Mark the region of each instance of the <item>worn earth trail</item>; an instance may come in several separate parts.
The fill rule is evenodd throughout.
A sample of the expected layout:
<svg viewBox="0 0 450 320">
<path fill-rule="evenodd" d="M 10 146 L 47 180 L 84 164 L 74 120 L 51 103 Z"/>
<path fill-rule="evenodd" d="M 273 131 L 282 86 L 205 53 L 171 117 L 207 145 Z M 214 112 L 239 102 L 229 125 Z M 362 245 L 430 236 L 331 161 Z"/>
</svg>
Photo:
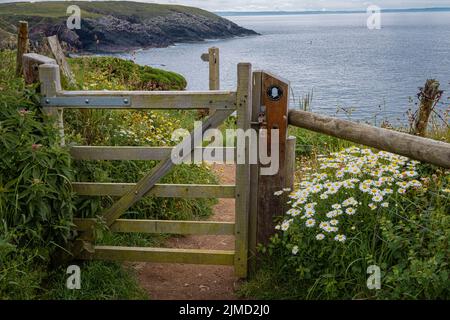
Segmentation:
<svg viewBox="0 0 450 320">
<path fill-rule="evenodd" d="M 234 275 L 233 266 L 215 266 L 145 263 L 134 264 L 141 285 L 148 293 L 152 300 L 232 300 L 237 298 L 234 292 L 239 281 Z M 234 236 L 193 236 L 173 237 L 166 241 L 165 247 L 194 249 L 198 248 L 216 250 L 234 250 Z M 213 215 L 208 219 L 215 221 L 234 222 L 235 216 L 235 210 L 234 199 L 219 199 L 219 203 L 213 207 Z M 235 184 L 235 166 L 213 164 L 212 168 L 219 178 L 221 184 Z"/>
</svg>

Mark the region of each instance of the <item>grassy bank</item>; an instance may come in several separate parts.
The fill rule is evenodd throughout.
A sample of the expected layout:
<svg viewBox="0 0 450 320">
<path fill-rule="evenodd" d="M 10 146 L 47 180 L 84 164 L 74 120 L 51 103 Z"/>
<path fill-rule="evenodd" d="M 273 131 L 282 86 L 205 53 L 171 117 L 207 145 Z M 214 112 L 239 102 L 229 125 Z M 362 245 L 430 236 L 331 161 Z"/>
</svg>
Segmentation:
<svg viewBox="0 0 450 320">
<path fill-rule="evenodd" d="M 65 285 L 67 277 L 65 266 L 52 267 L 52 257 L 75 238 L 72 222 L 73 217 L 95 217 L 116 199 L 109 197 L 81 197 L 72 192 L 70 181 L 97 182 L 136 182 L 157 164 L 151 161 L 72 161 L 67 148 L 60 148 L 57 130 L 41 111 L 38 105 L 37 85 L 26 86 L 21 78 L 15 77 L 15 51 L 0 51 L 0 84 L 0 151 L 2 155 L 0 171 L 0 299 L 143 299 L 148 298 L 138 284 L 133 270 L 118 263 L 102 262 L 86 262 L 81 265 L 82 290 L 68 290 Z M 175 144 L 171 139 L 172 130 L 193 121 L 196 116 L 194 112 L 141 111 L 137 112 L 98 110 L 83 111 L 71 110 L 64 113 L 66 145 L 127 145 L 168 146 Z M 177 74 L 147 67 L 142 67 L 121 59 L 96 57 L 71 59 L 70 63 L 75 73 L 77 81 L 70 89 L 161 90 L 182 90 L 186 84 L 184 78 Z M 200 220 L 208 217 L 215 199 L 168 199 L 145 198 L 126 212 L 125 217 L 133 218 L 178 219 Z M 100 222 L 96 231 L 98 242 L 103 244 L 139 246 L 158 246 L 165 240 L 165 235 L 156 236 L 139 234 L 111 234 Z M 203 165 L 181 165 L 164 178 L 164 183 L 216 183 L 216 177 Z"/>
</svg>

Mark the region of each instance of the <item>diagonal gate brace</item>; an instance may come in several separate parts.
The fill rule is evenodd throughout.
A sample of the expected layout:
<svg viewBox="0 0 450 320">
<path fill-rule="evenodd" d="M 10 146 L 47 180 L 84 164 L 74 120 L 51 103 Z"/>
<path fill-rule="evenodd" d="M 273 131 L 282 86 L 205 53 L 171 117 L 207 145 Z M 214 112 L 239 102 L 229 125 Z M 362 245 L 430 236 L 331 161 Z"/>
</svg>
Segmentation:
<svg viewBox="0 0 450 320">
<path fill-rule="evenodd" d="M 138 201 L 144 197 L 155 185 L 165 175 L 173 168 L 174 164 L 170 155 L 167 158 L 163 160 L 155 167 L 132 188 L 109 208 L 104 211 L 102 215 L 107 226 L 109 227 L 127 210 Z M 195 146 L 193 141 L 200 141 L 205 131 L 209 129 L 216 128 L 234 112 L 233 110 L 217 110 L 202 123 L 202 130 L 195 130 L 176 147 L 182 150 L 188 149 L 192 152 Z M 75 246 L 73 252 L 75 256 L 79 255 L 84 248 L 83 242 L 79 241 Z M 92 237 L 93 230 L 91 230 L 82 235 L 84 239 Z M 189 156 L 191 154 L 187 154 L 182 156 L 185 157 Z"/>
</svg>

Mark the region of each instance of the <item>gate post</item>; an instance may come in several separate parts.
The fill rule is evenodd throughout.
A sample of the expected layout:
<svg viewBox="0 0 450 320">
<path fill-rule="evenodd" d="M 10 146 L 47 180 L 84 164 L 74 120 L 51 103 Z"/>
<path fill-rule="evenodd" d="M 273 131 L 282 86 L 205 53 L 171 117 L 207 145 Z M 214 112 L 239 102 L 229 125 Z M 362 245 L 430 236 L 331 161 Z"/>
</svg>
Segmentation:
<svg viewBox="0 0 450 320">
<path fill-rule="evenodd" d="M 209 89 L 212 90 L 220 90 L 220 75 L 219 48 L 213 47 L 212 47 L 208 49 L 209 55 Z"/>
<path fill-rule="evenodd" d="M 293 168 L 295 164 L 295 137 L 287 138 L 288 124 L 289 82 L 264 71 L 258 71 L 253 74 L 253 113 L 252 122 L 258 130 L 267 129 L 267 138 L 262 139 L 260 134 L 258 141 L 258 151 L 265 144 L 269 154 L 273 160 L 274 151 L 279 153 L 279 169 L 274 175 L 263 175 L 261 170 L 271 165 L 264 165 L 259 162 L 257 166 L 252 166 L 251 183 L 251 202 L 249 236 L 250 269 L 252 274 L 257 270 L 257 244 L 267 245 L 270 238 L 275 232 L 274 218 L 284 213 L 285 205 L 281 197 L 275 195 L 274 192 L 293 187 Z M 273 129 L 279 129 L 278 144 L 278 150 L 271 150 L 271 135 Z"/>
<path fill-rule="evenodd" d="M 39 78 L 41 85 L 41 93 L 44 98 L 45 103 L 45 98 L 49 98 L 56 97 L 58 91 L 62 91 L 61 85 L 60 74 L 60 70 L 58 64 L 41 64 L 39 67 Z M 58 128 L 59 128 L 61 140 L 61 145 L 65 145 L 64 135 L 63 108 L 45 107 L 44 106 L 43 110 L 45 114 L 52 116 L 56 118 Z"/>
<path fill-rule="evenodd" d="M 236 175 L 235 226 L 235 275 L 240 278 L 246 278 L 248 270 L 248 234 L 250 201 L 250 142 L 247 138 L 244 141 L 245 148 L 241 151 L 238 147 L 237 154 Z M 246 131 L 250 129 L 251 121 L 252 95 L 252 68 L 250 63 L 240 63 L 238 66 L 238 77 L 237 96 L 236 100 L 237 106 L 237 128 Z"/>
</svg>

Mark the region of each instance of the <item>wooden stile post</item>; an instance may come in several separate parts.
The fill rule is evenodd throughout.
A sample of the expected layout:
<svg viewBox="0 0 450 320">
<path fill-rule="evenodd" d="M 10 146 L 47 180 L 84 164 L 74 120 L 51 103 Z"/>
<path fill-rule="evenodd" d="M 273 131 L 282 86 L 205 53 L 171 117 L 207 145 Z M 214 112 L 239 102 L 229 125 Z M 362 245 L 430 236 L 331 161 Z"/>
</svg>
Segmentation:
<svg viewBox="0 0 450 320">
<path fill-rule="evenodd" d="M 287 182 L 292 185 L 292 178 L 287 179 L 286 174 L 291 174 L 292 161 L 292 157 L 287 155 L 295 146 L 291 140 L 289 149 L 287 146 L 288 113 L 289 93 L 289 82 L 264 71 L 261 76 L 260 123 L 260 129 L 267 129 L 267 138 L 259 143 L 267 143 L 267 149 L 273 157 L 274 152 L 279 152 L 279 169 L 277 173 L 273 175 L 262 175 L 261 171 L 265 166 L 260 165 L 260 171 L 257 194 L 258 199 L 256 232 L 256 244 L 261 244 L 266 245 L 271 237 L 275 232 L 274 225 L 274 218 L 283 214 L 285 206 L 283 198 L 274 194 L 276 192 L 286 188 Z M 278 128 L 279 132 L 278 150 L 271 150 L 271 131 Z"/>
<path fill-rule="evenodd" d="M 62 90 L 61 86 L 59 65 L 55 64 L 41 64 L 39 67 L 39 77 L 41 84 L 41 93 L 45 98 L 49 98 L 56 97 L 58 92 Z M 59 128 L 61 139 L 61 144 L 64 145 L 65 144 L 64 135 L 63 108 L 48 107 L 44 107 L 44 112 L 51 116 L 55 117 Z"/>
<path fill-rule="evenodd" d="M 245 152 L 239 149 L 237 158 L 238 162 L 236 166 L 236 189 L 235 212 L 236 216 L 235 227 L 235 273 L 238 278 L 246 278 L 248 270 L 248 232 L 250 201 L 250 169 L 249 156 L 250 144 L 246 138 L 245 145 Z M 237 107 L 237 128 L 245 131 L 250 129 L 251 123 L 252 93 L 252 77 L 251 64 L 247 63 L 239 63 L 238 68 Z"/>
<path fill-rule="evenodd" d="M 22 56 L 27 53 L 29 49 L 28 28 L 28 22 L 24 21 L 19 21 L 18 31 L 17 48 L 16 69 L 16 75 L 19 76 L 23 73 L 23 65 Z"/>
<path fill-rule="evenodd" d="M 248 259 L 249 263 L 248 268 L 250 277 L 255 274 L 257 265 L 256 259 L 257 257 L 257 241 L 256 237 L 257 233 L 258 198 L 259 165 L 258 162 L 257 164 L 251 164 L 250 171 L 250 198 L 249 221 L 248 251 Z M 260 71 L 253 72 L 252 95 L 252 104 L 251 127 L 259 133 L 259 117 L 261 109 L 262 72 Z M 259 150 L 259 137 L 257 141 L 258 145 L 257 149 Z"/>
<path fill-rule="evenodd" d="M 220 61 L 219 48 L 213 47 L 208 49 L 208 53 L 202 54 L 201 59 L 204 61 L 209 63 L 209 90 L 220 90 Z M 209 113 L 209 109 L 201 109 L 198 111 L 201 118 L 207 116 Z"/>
<path fill-rule="evenodd" d="M 286 159 L 285 164 L 286 162 L 285 169 L 285 187 L 290 189 L 293 190 L 294 188 L 295 179 L 296 159 L 296 137 L 294 136 L 290 136 L 287 138 L 286 145 Z"/>
<path fill-rule="evenodd" d="M 70 67 L 64 54 L 63 50 L 56 34 L 53 36 L 47 37 L 47 41 L 53 56 L 57 62 L 61 69 L 63 74 L 69 83 L 69 84 L 74 85 L 75 83 L 75 79 Z"/>
<path fill-rule="evenodd" d="M 220 63 L 219 65 L 220 59 L 219 52 L 219 48 L 213 47 L 209 49 L 209 89 L 212 90 L 220 90 Z"/>
</svg>

